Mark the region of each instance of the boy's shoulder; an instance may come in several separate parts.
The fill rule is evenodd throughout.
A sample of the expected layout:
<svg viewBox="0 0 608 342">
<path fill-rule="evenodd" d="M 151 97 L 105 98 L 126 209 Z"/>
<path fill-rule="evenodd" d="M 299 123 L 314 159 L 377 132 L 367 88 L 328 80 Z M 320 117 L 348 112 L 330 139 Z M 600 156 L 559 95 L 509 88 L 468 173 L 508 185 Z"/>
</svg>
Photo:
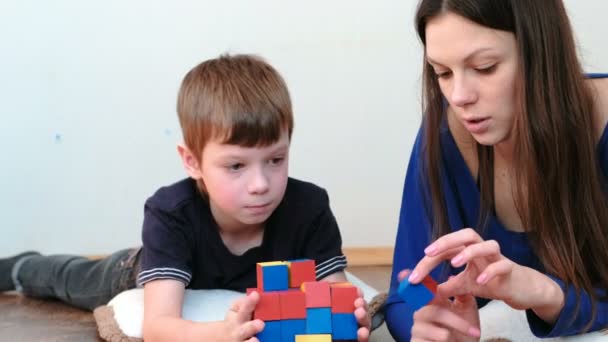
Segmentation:
<svg viewBox="0 0 608 342">
<path fill-rule="evenodd" d="M 191 203 L 196 200 L 202 198 L 196 183 L 192 178 L 186 178 L 170 185 L 164 186 L 160 188 L 150 197 L 146 200 L 146 206 L 149 206 L 169 212 L 173 211 Z"/>
<path fill-rule="evenodd" d="M 312 205 L 320 207 L 326 207 L 329 203 L 329 198 L 326 190 L 323 188 L 313 183 L 289 177 L 287 187 L 285 192 L 284 201 L 288 203 L 288 204 L 300 206 L 301 205 L 308 206 Z"/>
</svg>

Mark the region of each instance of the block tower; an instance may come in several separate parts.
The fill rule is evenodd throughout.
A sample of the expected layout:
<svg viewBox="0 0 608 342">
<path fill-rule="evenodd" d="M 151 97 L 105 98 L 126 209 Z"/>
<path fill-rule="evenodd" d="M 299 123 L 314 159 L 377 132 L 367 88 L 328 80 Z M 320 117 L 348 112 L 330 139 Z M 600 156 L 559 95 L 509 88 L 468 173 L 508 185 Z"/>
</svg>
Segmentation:
<svg viewBox="0 0 608 342">
<path fill-rule="evenodd" d="M 354 303 L 357 297 L 357 288 L 349 283 L 330 283 L 316 280 L 315 265 L 314 260 L 304 259 L 299 260 L 257 263 L 257 289 L 248 289 L 248 293 L 254 290 L 258 291 L 260 295 L 260 300 L 254 313 L 254 318 L 263 320 L 265 324 L 264 330 L 256 336 L 262 342 L 323 342 L 356 340 L 358 326 L 354 313 L 355 308 Z"/>
</svg>

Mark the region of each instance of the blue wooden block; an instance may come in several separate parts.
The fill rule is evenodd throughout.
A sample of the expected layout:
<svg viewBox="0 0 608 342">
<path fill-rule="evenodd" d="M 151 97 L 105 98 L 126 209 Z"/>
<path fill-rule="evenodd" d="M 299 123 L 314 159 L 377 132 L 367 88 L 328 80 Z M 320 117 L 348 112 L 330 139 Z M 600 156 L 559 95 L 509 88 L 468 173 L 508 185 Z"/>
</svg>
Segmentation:
<svg viewBox="0 0 608 342">
<path fill-rule="evenodd" d="M 256 336 L 260 342 L 272 342 L 281 341 L 281 321 L 265 321 L 265 326 L 263 330 L 259 333 Z"/>
<path fill-rule="evenodd" d="M 399 296 L 404 300 L 406 304 L 415 311 L 416 311 L 426 305 L 434 298 L 434 294 L 422 283 L 416 284 L 411 284 L 406 278 L 400 283 L 398 291 Z"/>
<path fill-rule="evenodd" d="M 289 270 L 287 264 L 280 264 L 276 265 L 269 265 L 263 267 L 263 283 L 264 291 L 280 291 L 288 289 L 289 277 Z"/>
<path fill-rule="evenodd" d="M 289 319 L 287 320 L 281 320 L 281 342 L 295 342 L 295 336 L 307 333 L 306 332 L 306 319 Z"/>
<path fill-rule="evenodd" d="M 332 313 L 332 338 L 335 340 L 357 340 L 357 336 L 358 324 L 354 313 Z"/>
<path fill-rule="evenodd" d="M 331 308 L 327 308 L 307 308 L 306 327 L 306 334 L 332 334 L 332 320 Z"/>
</svg>

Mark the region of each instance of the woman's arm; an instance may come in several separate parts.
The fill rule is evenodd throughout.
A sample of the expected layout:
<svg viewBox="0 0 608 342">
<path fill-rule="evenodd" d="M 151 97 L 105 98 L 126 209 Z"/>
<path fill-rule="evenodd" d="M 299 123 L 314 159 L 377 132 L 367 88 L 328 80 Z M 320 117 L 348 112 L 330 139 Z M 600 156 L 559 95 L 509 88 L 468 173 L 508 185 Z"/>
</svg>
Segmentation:
<svg viewBox="0 0 608 342">
<path fill-rule="evenodd" d="M 412 269 L 424 255 L 424 248 L 430 243 L 431 227 L 427 214 L 429 208 L 425 208 L 423 195 L 426 188 L 426 184 L 422 170 L 422 134 L 419 132 L 411 154 L 404 185 L 399 222 L 395 246 L 393 266 L 390 288 L 385 311 L 385 318 L 389 329 L 393 337 L 398 341 L 410 341 L 410 331 L 413 324 L 413 311 L 409 309 L 398 295 L 397 290 L 399 286 L 398 273 L 405 269 Z M 440 280 L 440 273 L 439 269 L 432 275 L 436 280 Z"/>
</svg>

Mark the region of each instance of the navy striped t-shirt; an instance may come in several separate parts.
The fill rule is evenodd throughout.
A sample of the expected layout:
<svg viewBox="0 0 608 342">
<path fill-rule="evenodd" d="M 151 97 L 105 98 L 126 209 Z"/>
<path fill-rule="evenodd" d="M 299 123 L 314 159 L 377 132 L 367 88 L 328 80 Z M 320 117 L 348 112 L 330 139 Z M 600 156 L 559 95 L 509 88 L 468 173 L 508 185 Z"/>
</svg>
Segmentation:
<svg viewBox="0 0 608 342">
<path fill-rule="evenodd" d="M 187 179 L 160 189 L 146 201 L 142 237 L 141 271 L 138 276 L 138 286 L 159 279 L 173 279 L 183 282 L 188 289 L 228 289 L 242 291 L 256 285 L 256 262 L 302 259 L 308 258 L 316 261 L 317 280 L 346 268 L 346 260 L 341 250 L 341 237 L 336 220 L 330 208 L 328 195 L 325 190 L 313 184 L 290 178 L 282 201 L 266 222 L 263 240 L 260 246 L 252 248 L 241 255 L 231 253 L 221 239 L 217 225 L 211 213 L 208 201 L 200 194 L 194 180 Z"/>
</svg>

